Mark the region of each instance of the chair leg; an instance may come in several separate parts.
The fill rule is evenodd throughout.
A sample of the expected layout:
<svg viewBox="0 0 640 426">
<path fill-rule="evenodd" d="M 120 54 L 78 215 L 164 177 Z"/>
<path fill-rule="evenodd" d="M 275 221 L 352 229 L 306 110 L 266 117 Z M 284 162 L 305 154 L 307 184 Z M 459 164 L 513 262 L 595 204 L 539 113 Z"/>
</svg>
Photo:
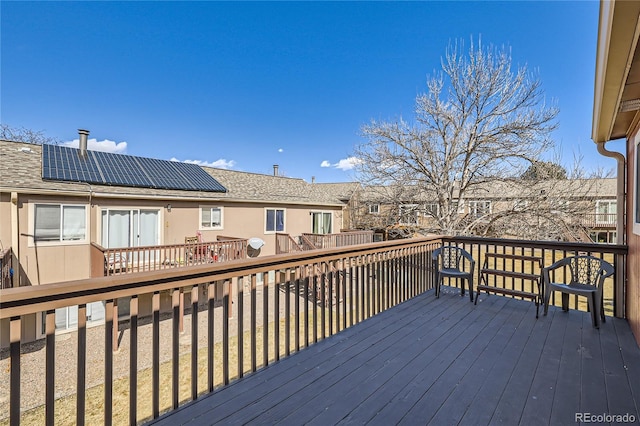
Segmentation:
<svg viewBox="0 0 640 426">
<path fill-rule="evenodd" d="M 562 293 L 562 307 L 563 311 L 567 312 L 569 309 L 569 294 L 565 293 Z"/>
<path fill-rule="evenodd" d="M 470 302 L 473 303 L 474 301 L 473 281 L 473 277 L 470 277 L 468 281 L 469 285 L 469 290 Z"/>
<path fill-rule="evenodd" d="M 461 296 L 464 296 L 465 294 L 465 286 L 466 280 L 464 279 L 457 279 L 458 282 L 460 282 L 461 292 Z"/>
<path fill-rule="evenodd" d="M 441 278 L 439 273 L 437 273 L 436 276 L 435 290 L 436 298 L 439 298 L 440 294 L 440 288 Z"/>
<path fill-rule="evenodd" d="M 591 322 L 595 328 L 600 328 L 600 323 L 598 322 L 600 315 L 600 310 L 597 305 L 596 298 L 596 293 L 591 293 L 587 299 L 588 301 L 587 305 L 591 314 Z"/>
<path fill-rule="evenodd" d="M 546 316 L 548 313 L 549 302 L 550 296 L 550 290 L 549 286 L 546 286 L 545 290 L 544 303 L 544 315 Z"/>
<path fill-rule="evenodd" d="M 602 322 L 603 323 L 607 322 L 606 321 L 606 317 L 604 309 L 604 303 L 603 296 L 601 293 L 598 297 L 597 295 L 597 300 L 599 301 L 600 309 L 600 314 Z"/>
</svg>

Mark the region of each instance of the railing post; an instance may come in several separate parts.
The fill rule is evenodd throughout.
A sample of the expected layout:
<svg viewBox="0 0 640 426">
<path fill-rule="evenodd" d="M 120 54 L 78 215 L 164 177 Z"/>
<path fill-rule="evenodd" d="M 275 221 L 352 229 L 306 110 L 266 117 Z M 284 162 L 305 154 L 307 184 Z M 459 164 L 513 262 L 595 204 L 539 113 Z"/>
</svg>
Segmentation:
<svg viewBox="0 0 640 426">
<path fill-rule="evenodd" d="M 16 426 L 20 424 L 21 388 L 21 370 L 20 366 L 21 334 L 21 317 L 17 316 L 10 319 L 10 353 L 11 357 L 10 361 L 11 365 L 10 376 L 10 426 Z"/>
<path fill-rule="evenodd" d="M 621 254 L 616 254 L 614 264 L 615 275 L 614 290 L 614 315 L 618 318 L 626 318 L 626 297 L 627 267 L 625 260 L 625 255 Z"/>
</svg>

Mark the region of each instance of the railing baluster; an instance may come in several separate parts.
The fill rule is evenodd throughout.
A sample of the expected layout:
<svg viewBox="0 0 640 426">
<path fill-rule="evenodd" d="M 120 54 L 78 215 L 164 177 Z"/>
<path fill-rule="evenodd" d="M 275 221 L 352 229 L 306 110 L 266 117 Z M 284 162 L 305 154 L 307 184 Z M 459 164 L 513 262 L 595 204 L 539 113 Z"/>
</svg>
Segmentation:
<svg viewBox="0 0 640 426">
<path fill-rule="evenodd" d="M 21 356 L 21 317 L 17 316 L 10 319 L 10 354 L 11 358 L 10 363 L 11 367 L 10 376 L 10 422 L 11 426 L 16 426 L 20 424 L 21 388 L 21 367 L 20 362 Z"/>
<path fill-rule="evenodd" d="M 191 290 L 191 399 L 196 401 L 198 394 L 198 333 L 199 325 L 198 321 L 199 301 L 199 285 L 194 285 Z"/>
<path fill-rule="evenodd" d="M 243 323 L 244 315 L 244 277 L 239 277 L 237 280 L 238 305 L 237 312 L 237 351 L 238 357 L 237 362 L 238 374 L 238 378 L 242 378 L 244 375 L 244 327 Z"/>
<path fill-rule="evenodd" d="M 280 296 L 282 285 L 283 276 L 286 272 L 283 270 L 277 270 L 275 273 L 274 303 L 274 360 L 277 361 L 280 359 Z"/>
<path fill-rule="evenodd" d="M 215 368 L 214 363 L 215 335 L 214 337 L 215 324 L 214 320 L 215 316 L 215 301 L 216 289 L 220 282 L 210 282 L 207 287 L 208 306 L 207 319 L 207 387 L 209 392 L 213 392 L 214 388 Z"/>
<path fill-rule="evenodd" d="M 46 396 L 45 423 L 48 425 L 54 425 L 55 409 L 55 325 L 55 310 L 50 310 L 45 313 L 46 347 L 46 370 L 45 374 L 46 378 Z"/>
<path fill-rule="evenodd" d="M 171 294 L 172 306 L 172 406 L 175 410 L 179 404 L 179 384 L 180 380 L 179 375 L 179 354 L 180 340 L 179 342 L 180 329 L 181 305 L 180 307 L 181 289 L 174 289 Z"/>
<path fill-rule="evenodd" d="M 250 329 L 251 337 L 250 343 L 251 347 L 251 371 L 253 372 L 257 371 L 257 309 L 256 288 L 256 284 L 257 278 L 256 274 L 251 274 L 251 291 L 250 295 L 251 307 L 250 317 L 251 319 Z"/>
<path fill-rule="evenodd" d="M 290 330 L 291 324 L 290 315 L 291 317 L 290 304 L 290 296 L 291 298 L 290 289 L 291 285 L 293 285 L 295 277 L 293 269 L 287 269 L 284 271 L 285 275 L 285 284 L 285 334 L 284 338 L 285 342 L 285 356 L 290 356 L 291 336 L 291 331 Z"/>
<path fill-rule="evenodd" d="M 134 426 L 137 422 L 137 361 L 138 339 L 138 308 L 139 310 L 138 296 L 136 295 L 131 297 L 129 305 L 130 305 L 130 346 L 129 385 L 129 424 Z"/>
<path fill-rule="evenodd" d="M 159 351 L 160 343 L 160 293 L 156 291 L 153 293 L 152 300 L 152 320 L 153 324 L 152 337 L 152 410 L 153 418 L 157 418 L 159 415 L 159 400 L 160 374 L 160 355 Z M 173 344 L 177 345 L 178 343 L 174 341 Z"/>
<path fill-rule="evenodd" d="M 297 266 L 295 272 L 295 301 L 294 305 L 295 309 L 295 345 L 296 351 L 299 351 L 301 343 L 300 340 L 300 305 L 300 283 L 302 271 L 303 266 Z"/>
<path fill-rule="evenodd" d="M 104 393 L 105 397 L 104 406 L 104 419 L 105 425 L 111 425 L 113 416 L 113 333 L 114 303 L 114 299 L 106 300 L 105 309 L 105 361 L 104 359 L 105 372 Z"/>
<path fill-rule="evenodd" d="M 263 305 L 263 362 L 262 367 L 269 365 L 269 291 L 270 287 L 269 282 L 269 273 L 263 273 L 263 289 L 262 291 Z M 274 323 L 277 331 L 279 329 L 278 324 L 277 312 L 274 316 Z M 277 274 L 277 271 L 274 271 L 274 274 Z M 276 298 L 277 300 L 277 293 Z"/>
<path fill-rule="evenodd" d="M 76 425 L 85 425 L 86 390 L 86 335 L 86 304 L 82 304 L 78 306 L 78 337 L 77 360 L 77 373 L 76 396 Z"/>
<path fill-rule="evenodd" d="M 229 337 L 229 318 L 232 313 L 231 304 L 230 306 L 231 301 L 232 285 L 233 279 L 225 279 L 223 286 L 223 313 L 222 317 L 223 321 L 222 334 L 223 352 L 222 350 L 223 362 L 223 384 L 228 386 L 230 379 L 230 367 L 229 360 L 230 354 Z"/>
</svg>

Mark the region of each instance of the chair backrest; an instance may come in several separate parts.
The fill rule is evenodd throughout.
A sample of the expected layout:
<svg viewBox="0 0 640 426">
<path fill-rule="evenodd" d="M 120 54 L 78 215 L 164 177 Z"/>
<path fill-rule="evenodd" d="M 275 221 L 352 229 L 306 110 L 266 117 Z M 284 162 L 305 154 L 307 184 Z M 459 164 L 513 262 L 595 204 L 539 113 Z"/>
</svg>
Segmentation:
<svg viewBox="0 0 640 426">
<path fill-rule="evenodd" d="M 602 259 L 591 256 L 583 255 L 568 257 L 567 262 L 571 275 L 571 284 L 577 284 L 575 283 L 586 284 L 596 286 L 600 286 L 606 278 L 613 274 L 614 270 L 613 266 L 606 261 Z"/>
<path fill-rule="evenodd" d="M 431 258 L 438 263 L 440 268 L 455 269 L 461 269 L 461 262 L 464 257 L 469 261 L 470 261 L 473 268 L 474 261 L 470 253 L 460 247 L 452 246 L 442 246 L 434 251 Z"/>
</svg>

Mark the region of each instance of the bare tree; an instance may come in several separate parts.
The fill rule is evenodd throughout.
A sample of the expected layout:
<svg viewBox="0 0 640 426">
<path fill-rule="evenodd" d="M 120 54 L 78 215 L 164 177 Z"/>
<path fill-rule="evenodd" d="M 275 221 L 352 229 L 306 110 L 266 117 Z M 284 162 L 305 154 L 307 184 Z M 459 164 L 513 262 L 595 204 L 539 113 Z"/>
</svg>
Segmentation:
<svg viewBox="0 0 640 426">
<path fill-rule="evenodd" d="M 442 70 L 427 79 L 427 92 L 417 95 L 415 121 L 410 123 L 401 118 L 395 121 L 383 122 L 373 121 L 361 129 L 366 141 L 357 147 L 355 154 L 361 161 L 357 167 L 358 176 L 365 186 L 394 186 L 402 189 L 404 199 L 427 197 L 437 203 L 438 209 L 430 209 L 440 233 L 457 234 L 469 229 L 469 225 L 460 213 L 467 193 L 479 189 L 486 183 L 519 177 L 531 165 L 541 161 L 541 156 L 553 146 L 549 135 L 556 127 L 557 107 L 546 105 L 539 78 L 522 65 L 513 71 L 510 50 L 504 47 L 484 46 L 479 40 L 476 45 L 473 41 L 467 51 L 461 41 L 450 44 L 441 62 Z"/>
<path fill-rule="evenodd" d="M 13 127 L 3 123 L 0 123 L 0 139 L 5 140 L 28 143 L 41 145 L 42 144 L 57 144 L 61 141 L 53 137 L 48 136 L 42 131 L 37 131 L 25 128 L 26 127 Z"/>
</svg>

